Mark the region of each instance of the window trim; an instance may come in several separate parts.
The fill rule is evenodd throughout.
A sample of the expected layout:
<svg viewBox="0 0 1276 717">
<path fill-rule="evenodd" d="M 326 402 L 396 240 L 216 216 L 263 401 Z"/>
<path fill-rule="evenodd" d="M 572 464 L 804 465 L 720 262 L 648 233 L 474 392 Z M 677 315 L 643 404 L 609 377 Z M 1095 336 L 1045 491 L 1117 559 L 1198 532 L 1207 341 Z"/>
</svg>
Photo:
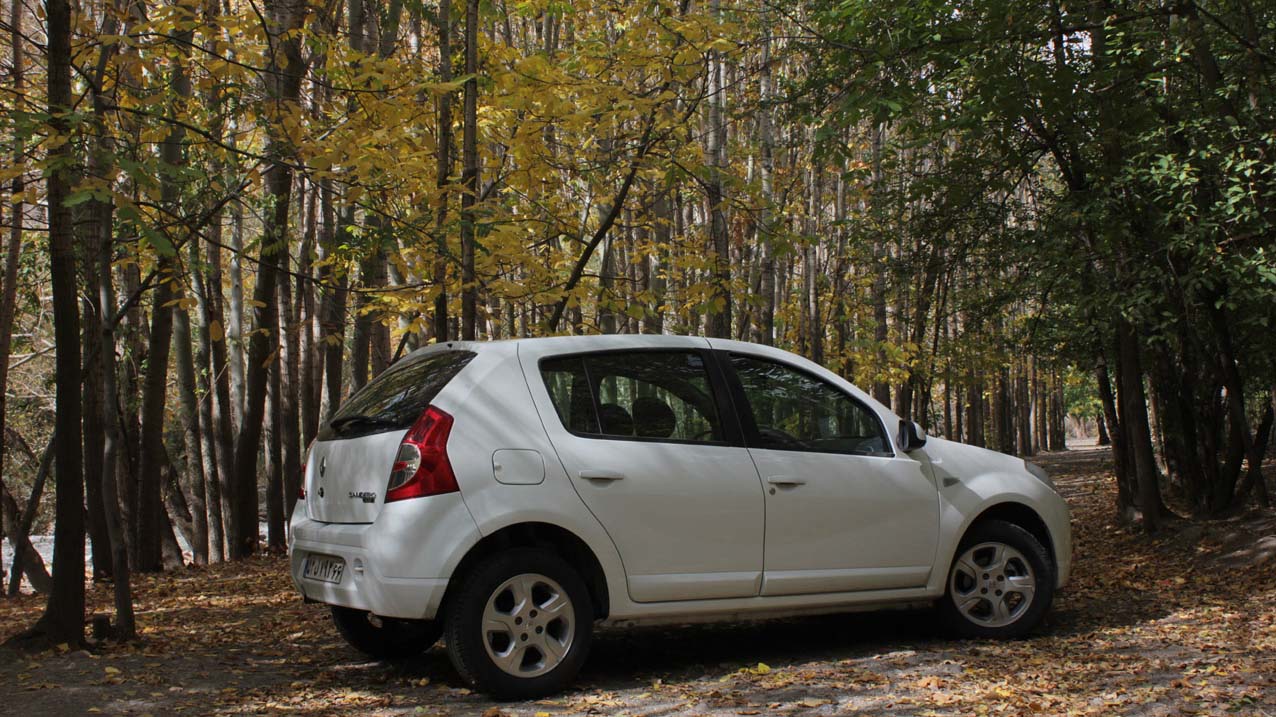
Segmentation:
<svg viewBox="0 0 1276 717">
<path fill-rule="evenodd" d="M 542 356 L 537 359 L 537 373 L 550 400 L 550 407 L 561 428 L 574 437 L 595 440 L 605 440 L 692 446 L 745 447 L 744 427 L 734 408 L 731 387 L 715 351 L 706 348 L 668 347 L 642 347 L 635 348 L 571 351 Z M 575 430 L 563 422 L 545 380 L 543 363 L 576 358 L 581 359 L 590 393 L 590 400 L 598 422 L 601 406 L 587 359 L 591 357 L 659 353 L 660 354 L 694 354 L 702 358 L 709 383 L 710 397 L 718 416 L 724 439 L 717 441 L 585 433 Z"/>
<path fill-rule="evenodd" d="M 865 402 L 837 385 L 807 369 L 776 358 L 735 350 L 717 350 L 720 365 L 729 378 L 733 398 L 742 407 L 739 412 L 739 419 L 745 435 L 747 447 L 754 449 L 874 458 L 893 459 L 899 455 L 880 414 Z M 745 392 L 743 383 L 731 361 L 736 356 L 752 360 L 775 364 L 800 374 L 827 386 L 860 407 L 875 419 L 889 452 L 871 452 L 809 448 L 791 448 L 762 445 L 753 407 Z"/>
</svg>

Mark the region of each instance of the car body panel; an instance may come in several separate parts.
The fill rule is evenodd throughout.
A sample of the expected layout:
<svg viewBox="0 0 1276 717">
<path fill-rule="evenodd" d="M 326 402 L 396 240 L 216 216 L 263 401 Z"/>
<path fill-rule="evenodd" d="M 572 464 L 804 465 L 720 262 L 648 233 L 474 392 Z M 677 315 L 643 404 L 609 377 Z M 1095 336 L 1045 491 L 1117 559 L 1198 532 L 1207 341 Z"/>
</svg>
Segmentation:
<svg viewBox="0 0 1276 717">
<path fill-rule="evenodd" d="M 308 483 L 306 507 L 310 517 L 320 522 L 365 524 L 374 522 L 383 507 L 388 477 L 401 441 L 407 430 L 400 430 L 345 439 L 314 442 L 307 460 L 307 473 Z"/>
<path fill-rule="evenodd" d="M 743 597 L 757 595 L 761 581 L 764 520 L 763 490 L 749 455 L 740 446 L 626 440 L 575 435 L 562 424 L 539 372 L 540 359 L 579 352 L 579 342 L 545 341 L 526 344 L 519 352 L 523 372 L 539 412 L 540 420 L 575 491 L 606 530 L 620 554 L 626 570 L 626 593 L 636 602 Z M 703 352 L 708 346 L 704 340 L 678 337 L 644 337 L 643 348 Z M 591 341 L 591 350 L 622 349 L 634 346 L 633 337 L 618 337 L 611 341 Z"/>
</svg>

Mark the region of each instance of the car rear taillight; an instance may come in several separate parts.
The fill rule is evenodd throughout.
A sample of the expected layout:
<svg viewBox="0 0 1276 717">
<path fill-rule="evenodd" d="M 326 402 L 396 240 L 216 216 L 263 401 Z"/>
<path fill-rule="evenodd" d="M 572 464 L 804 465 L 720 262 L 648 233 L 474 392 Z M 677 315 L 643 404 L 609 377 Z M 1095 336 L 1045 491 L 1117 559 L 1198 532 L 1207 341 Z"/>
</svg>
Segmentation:
<svg viewBox="0 0 1276 717">
<path fill-rule="evenodd" d="M 412 498 L 455 492 L 459 489 L 445 449 L 453 422 L 450 415 L 430 405 L 411 427 L 400 444 L 388 483 L 385 503 Z"/>
<path fill-rule="evenodd" d="M 306 500 L 306 485 L 308 477 L 308 464 L 311 452 L 313 448 L 313 440 L 311 444 L 303 455 L 302 468 L 302 474 L 297 498 L 302 501 Z"/>
</svg>

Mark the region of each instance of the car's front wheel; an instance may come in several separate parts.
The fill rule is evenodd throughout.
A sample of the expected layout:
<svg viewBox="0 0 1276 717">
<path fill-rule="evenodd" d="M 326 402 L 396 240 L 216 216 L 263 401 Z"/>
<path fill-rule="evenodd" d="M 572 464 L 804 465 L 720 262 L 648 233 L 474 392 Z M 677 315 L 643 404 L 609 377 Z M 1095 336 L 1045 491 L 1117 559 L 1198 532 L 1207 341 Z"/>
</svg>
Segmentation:
<svg viewBox="0 0 1276 717">
<path fill-rule="evenodd" d="M 540 549 L 520 548 L 492 555 L 465 576 L 448 608 L 446 622 L 446 644 L 450 658 L 461 677 L 484 693 L 503 700 L 528 699 L 561 691 L 570 684 L 585 661 L 592 639 L 593 607 L 589 592 L 577 572 L 557 554 Z"/>
<path fill-rule="evenodd" d="M 403 659 L 413 657 L 427 650 L 437 642 L 442 633 L 442 626 L 433 621 L 402 620 L 375 616 L 366 611 L 333 605 L 331 609 L 334 624 L 347 643 L 364 654 L 377 659 Z"/>
<path fill-rule="evenodd" d="M 949 627 L 961 636 L 981 638 L 1012 638 L 1024 635 L 1041 621 L 1053 598 L 1055 575 L 1053 565 L 1045 548 L 1031 533 L 1016 525 L 1002 521 L 990 520 L 975 525 L 962 540 L 948 574 L 947 591 L 940 605 L 940 611 Z"/>
</svg>

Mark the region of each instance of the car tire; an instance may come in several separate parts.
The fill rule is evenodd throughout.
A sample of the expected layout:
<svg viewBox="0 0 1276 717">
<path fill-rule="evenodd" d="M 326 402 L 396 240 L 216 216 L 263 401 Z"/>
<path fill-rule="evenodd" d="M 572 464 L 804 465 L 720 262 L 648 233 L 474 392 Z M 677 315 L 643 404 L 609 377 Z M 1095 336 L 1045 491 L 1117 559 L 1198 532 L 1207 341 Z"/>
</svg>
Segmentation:
<svg viewBox="0 0 1276 717">
<path fill-rule="evenodd" d="M 373 616 L 369 612 L 333 605 L 331 609 L 333 621 L 338 631 L 350 646 L 372 658 L 394 660 L 414 657 L 427 650 L 437 642 L 442 633 L 442 626 L 435 621 L 421 620 L 406 620 Z"/>
<path fill-rule="evenodd" d="M 999 520 L 987 520 L 973 526 L 960 543 L 946 577 L 946 592 L 938 608 L 946 627 L 961 637 L 1008 639 L 1024 636 L 1040 623 L 1053 599 L 1056 577 L 1054 565 L 1046 549 L 1034 535 L 1019 526 Z"/>
<path fill-rule="evenodd" d="M 581 577 L 563 557 L 544 549 L 517 548 L 489 556 L 462 577 L 456 593 L 449 600 L 445 621 L 446 647 L 454 667 L 466 683 L 498 700 L 529 699 L 560 692 L 571 684 L 586 659 L 592 640 L 594 612 L 591 597 Z"/>
</svg>

